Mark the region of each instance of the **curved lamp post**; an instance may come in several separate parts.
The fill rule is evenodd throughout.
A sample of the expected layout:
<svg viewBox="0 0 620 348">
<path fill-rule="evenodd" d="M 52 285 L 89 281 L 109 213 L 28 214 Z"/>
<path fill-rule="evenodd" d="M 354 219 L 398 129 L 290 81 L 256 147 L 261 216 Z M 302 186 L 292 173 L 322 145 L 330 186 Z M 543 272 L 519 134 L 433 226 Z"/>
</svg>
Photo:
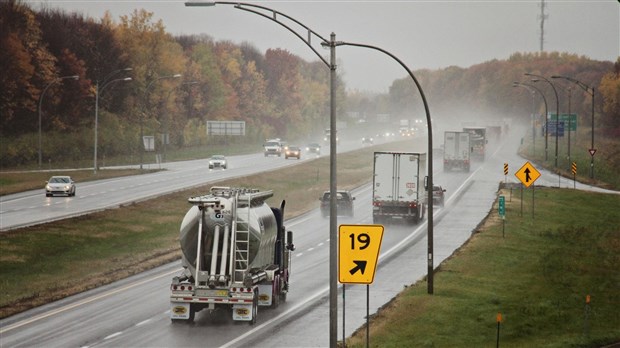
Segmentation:
<svg viewBox="0 0 620 348">
<path fill-rule="evenodd" d="M 591 156 L 590 171 L 590 178 L 593 178 L 594 170 L 594 164 L 593 157 L 596 150 L 594 147 L 594 97 L 595 91 L 594 87 L 589 86 L 580 81 L 570 77 L 564 76 L 560 76 L 556 75 L 550 77 L 553 79 L 565 79 L 575 84 L 576 84 L 592 97 L 591 102 L 592 103 L 591 110 L 591 146 L 589 150 Z"/>
<path fill-rule="evenodd" d="M 109 85 L 114 82 L 121 81 L 131 81 L 132 79 L 131 77 L 121 78 L 108 81 L 109 78 L 118 73 L 124 71 L 131 71 L 133 68 L 125 68 L 116 70 L 107 75 L 102 81 L 101 85 L 103 86 L 99 87 L 99 80 L 97 80 L 96 85 L 96 93 L 95 116 L 94 139 L 94 174 L 96 174 L 98 166 L 97 162 L 98 154 L 97 156 L 98 146 L 98 119 L 99 97 L 101 92 Z"/>
<path fill-rule="evenodd" d="M 513 87 L 522 87 L 526 88 L 531 91 L 532 91 L 532 89 L 536 91 L 540 94 L 543 99 L 545 107 L 545 120 L 546 122 L 546 116 L 548 112 L 548 108 L 546 99 L 544 95 L 540 89 L 532 85 L 527 84 L 518 82 L 513 82 Z M 548 157 L 548 134 L 547 123 L 545 122 L 545 161 L 547 161 Z"/>
<path fill-rule="evenodd" d="M 525 73 L 524 75 L 527 76 L 539 78 L 547 82 L 552 88 L 555 94 L 556 100 L 556 113 L 555 136 L 555 166 L 557 170 L 558 164 L 558 152 L 559 120 L 559 98 L 555 87 L 551 81 L 546 78 L 542 76 L 529 73 Z M 538 79 L 532 79 L 532 82 L 538 82 Z M 545 115 L 545 121 L 547 116 Z M 548 132 L 548 127 L 546 127 L 546 128 Z"/>
<path fill-rule="evenodd" d="M 336 133 L 336 50 L 335 34 L 331 33 L 329 41 L 299 21 L 283 13 L 263 6 L 249 3 L 221 1 L 189 1 L 184 4 L 189 7 L 200 6 L 214 6 L 218 4 L 231 5 L 238 9 L 256 14 L 272 21 L 285 28 L 305 43 L 330 70 L 330 229 L 329 266 L 330 340 L 330 347 L 335 347 L 337 343 L 337 285 L 338 267 L 336 257 L 338 251 L 337 246 L 337 215 L 336 204 L 337 190 Z M 321 44 L 330 48 L 330 59 L 329 63 L 312 45 L 311 41 L 313 35 L 320 40 Z M 279 20 L 279 17 L 285 18 L 305 31 L 304 36 L 287 24 Z"/>
<path fill-rule="evenodd" d="M 38 165 L 41 169 L 42 161 L 42 124 L 41 109 L 42 105 L 43 97 L 48 89 L 55 83 L 59 82 L 65 79 L 71 79 L 78 80 L 80 76 L 76 75 L 69 76 L 63 76 L 55 79 L 46 86 L 39 97 L 38 110 Z"/>
<path fill-rule="evenodd" d="M 143 168 L 144 143 L 143 141 L 144 137 L 143 126 L 144 115 L 145 115 L 147 109 L 148 99 L 148 92 L 155 82 L 165 79 L 179 78 L 183 75 L 179 74 L 174 74 L 172 75 L 168 75 L 159 77 L 149 82 L 145 90 L 144 95 L 143 111 L 140 120 L 140 170 L 144 169 Z"/>
<path fill-rule="evenodd" d="M 346 46 L 344 45 L 373 49 L 381 52 L 389 56 L 398 62 L 407 72 L 414 82 L 421 96 L 426 114 L 428 138 L 428 152 L 427 156 L 428 178 L 427 184 L 428 192 L 427 202 L 428 210 L 427 239 L 428 243 L 427 248 L 427 258 L 428 262 L 427 267 L 427 294 L 433 294 L 433 272 L 434 266 L 433 255 L 434 251 L 433 240 L 433 170 L 432 139 L 432 132 L 431 117 L 428 103 L 421 86 L 419 82 L 409 68 L 398 58 L 391 53 L 381 48 L 374 46 L 365 44 L 345 42 L 338 42 L 335 46 Z"/>
</svg>

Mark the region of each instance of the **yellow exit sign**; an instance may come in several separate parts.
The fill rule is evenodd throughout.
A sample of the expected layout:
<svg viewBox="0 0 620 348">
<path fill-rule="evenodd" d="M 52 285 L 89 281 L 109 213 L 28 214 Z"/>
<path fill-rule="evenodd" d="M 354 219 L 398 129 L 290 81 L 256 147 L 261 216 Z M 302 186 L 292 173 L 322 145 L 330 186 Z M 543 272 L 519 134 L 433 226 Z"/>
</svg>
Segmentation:
<svg viewBox="0 0 620 348">
<path fill-rule="evenodd" d="M 338 257 L 339 265 L 338 277 L 340 283 L 370 284 L 374 281 L 374 277 L 384 229 L 383 225 L 339 225 L 339 242 Z"/>
</svg>

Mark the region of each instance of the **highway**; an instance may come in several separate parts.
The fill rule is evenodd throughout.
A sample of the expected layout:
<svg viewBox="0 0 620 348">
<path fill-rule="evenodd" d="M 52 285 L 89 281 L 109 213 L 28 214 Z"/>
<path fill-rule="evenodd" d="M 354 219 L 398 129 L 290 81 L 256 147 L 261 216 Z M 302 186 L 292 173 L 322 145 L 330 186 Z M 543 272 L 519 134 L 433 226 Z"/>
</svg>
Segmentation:
<svg viewBox="0 0 620 348">
<path fill-rule="evenodd" d="M 329 303 L 328 298 L 329 220 L 321 217 L 317 209 L 287 222 L 287 229 L 294 232 L 295 250 L 292 263 L 291 290 L 286 301 L 276 309 L 259 309 L 257 324 L 233 323 L 228 312 L 220 316 L 210 316 L 205 311 L 197 313 L 195 324 L 171 323 L 169 317 L 169 287 L 171 278 L 180 271 L 180 262 L 174 262 L 124 280 L 16 315 L 0 322 L 0 336 L 3 347 L 123 347 L 172 346 L 197 347 L 324 347 L 329 345 Z M 496 196 L 499 183 L 504 180 L 503 163 L 510 163 L 509 181 L 516 182 L 513 173 L 526 162 L 515 153 L 521 138 L 515 135 L 504 139 L 503 143 L 491 145 L 485 162 L 475 164 L 469 173 L 444 173 L 440 160 L 435 161 L 435 182 L 447 189 L 445 207 L 435 207 L 434 226 L 434 258 L 436 267 L 466 241 L 479 223 L 490 211 Z M 403 289 L 426 275 L 426 220 L 416 226 L 386 225 L 375 282 L 368 287 L 370 295 L 370 314 L 374 312 Z M 350 334 L 365 323 L 366 307 L 366 285 L 347 285 L 345 290 L 346 308 L 343 333 L 342 297 L 339 297 L 339 339 Z M 367 185 L 355 190 L 355 217 L 338 217 L 338 224 L 371 224 L 371 187 Z M 535 184 L 558 185 L 558 177 L 540 169 L 542 176 Z M 81 199 L 89 192 L 79 185 L 77 198 Z M 419 148 L 406 150 L 425 152 L 425 141 L 419 141 Z M 435 283 L 435 293 L 441 292 L 442 283 Z M 195 173 L 196 177 L 205 176 L 204 169 Z M 241 168 L 240 162 L 233 162 L 231 168 Z M 45 200 L 44 194 L 38 191 L 38 200 Z M 531 207 L 525 204 L 524 215 L 530 212 Z M 278 159 L 263 159 L 275 163 Z M 280 160 L 284 164 L 295 162 Z M 589 189 L 583 185 L 577 188 Z M 93 191 L 98 183 L 93 183 Z"/>
<path fill-rule="evenodd" d="M 301 160 L 272 156 L 266 157 L 261 153 L 233 156 L 228 156 L 229 168 L 225 170 L 217 169 L 209 170 L 207 159 L 201 160 L 165 163 L 160 167 L 164 170 L 148 174 L 85 182 L 76 184 L 76 197 L 59 196 L 45 197 L 43 183 L 40 190 L 35 190 L 0 197 L 0 232 L 17 228 L 81 215 L 101 210 L 118 207 L 181 190 L 203 185 L 219 180 L 235 178 L 293 165 L 316 158 L 316 155 L 302 155 Z M 339 153 L 350 151 L 357 148 L 361 145 L 360 141 L 350 140 L 341 144 L 338 148 Z M 321 156 L 329 156 L 329 147 L 323 147 Z"/>
</svg>

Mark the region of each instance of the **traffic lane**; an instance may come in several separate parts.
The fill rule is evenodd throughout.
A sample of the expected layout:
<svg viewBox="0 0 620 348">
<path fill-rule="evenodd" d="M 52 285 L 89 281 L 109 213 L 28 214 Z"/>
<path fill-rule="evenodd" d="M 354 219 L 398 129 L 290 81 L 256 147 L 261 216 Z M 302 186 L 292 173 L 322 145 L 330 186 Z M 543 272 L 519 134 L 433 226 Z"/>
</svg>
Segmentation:
<svg viewBox="0 0 620 348">
<path fill-rule="evenodd" d="M 32 191 L 28 194 L 23 194 L 15 198 L 9 196 L 2 199 L 2 208 L 0 215 L 2 222 L 1 230 L 6 230 L 17 227 L 80 215 L 99 210 L 116 207 L 196 186 L 204 185 L 215 181 L 245 176 L 301 163 L 306 160 L 296 161 L 270 157 L 266 158 L 256 155 L 250 158 L 246 156 L 238 161 L 231 161 L 231 169 L 221 170 L 209 170 L 206 160 L 189 168 L 178 170 L 170 170 L 137 176 L 131 176 L 106 180 L 77 183 L 76 197 L 45 197 L 43 190 Z"/>
<path fill-rule="evenodd" d="M 433 267 L 437 267 L 469 238 L 479 223 L 487 214 L 494 201 L 501 172 L 487 169 L 486 162 L 476 162 L 469 173 L 464 172 L 444 173 L 441 166 L 436 167 L 435 175 L 438 182 L 447 182 L 446 203 L 443 208 L 436 206 L 434 210 Z M 427 275 L 427 262 L 428 242 L 426 237 L 428 219 L 413 228 L 407 226 L 387 225 L 383 236 L 391 241 L 381 245 L 381 253 L 373 284 L 368 286 L 370 296 L 368 311 L 372 314 L 404 289 Z M 327 292 L 322 299 L 299 319 L 279 326 L 277 337 L 268 335 L 244 342 L 244 346 L 287 347 L 299 346 L 310 347 L 323 347 L 329 345 L 329 315 L 330 305 Z M 350 336 L 355 330 L 364 326 L 366 322 L 367 286 L 347 284 L 345 288 L 344 302 L 341 286 L 338 297 L 338 330 L 337 339 Z M 434 283 L 434 292 L 441 291 L 441 284 Z M 346 309 L 343 324 L 343 301 Z"/>
<path fill-rule="evenodd" d="M 30 313 L 24 315 L 29 318 L 40 318 L 3 333 L 3 341 L 10 346 L 95 346 L 182 345 L 187 346 L 200 345 L 207 340 L 215 345 L 221 345 L 241 335 L 248 330 L 246 323 L 234 324 L 230 323 L 230 313 L 223 313 L 223 317 L 211 317 L 205 312 L 198 312 L 195 325 L 171 325 L 168 315 L 169 305 L 169 287 L 171 278 L 180 271 L 178 262 L 168 266 L 164 273 L 154 275 L 144 280 L 137 280 L 118 287 L 113 287 L 104 295 L 96 294 L 87 299 L 68 304 L 61 311 L 56 310 L 37 315 Z M 276 310 L 261 309 L 259 313 L 259 323 L 268 321 L 293 307 L 306 302 L 309 294 L 317 293 L 317 288 L 328 285 L 328 257 L 329 253 L 328 220 L 320 217 L 318 211 L 314 211 L 310 220 L 300 219 L 298 223 L 292 221 L 287 223 L 293 230 L 297 230 L 295 241 L 298 249 L 293 256 L 291 283 L 291 292 L 286 303 Z M 361 214 L 367 219 L 370 205 L 369 194 L 367 200 L 359 199 L 362 205 L 356 209 L 356 215 L 360 215 L 360 208 L 367 211 Z M 348 223 L 355 223 L 356 220 L 343 219 Z M 1 326 L 5 329 L 11 326 L 5 323 Z M 187 335 L 188 330 L 194 330 L 192 335 Z"/>
<path fill-rule="evenodd" d="M 14 228 L 81 215 L 104 209 L 116 207 L 196 186 L 204 185 L 214 181 L 239 177 L 298 164 L 314 158 L 302 156 L 301 161 L 286 160 L 282 157 L 264 157 L 262 152 L 257 154 L 233 156 L 228 157 L 231 169 L 222 170 L 208 170 L 208 159 L 177 162 L 163 163 L 157 166 L 167 170 L 154 173 L 81 183 L 77 183 L 77 196 L 65 201 L 64 206 L 58 204 L 53 200 L 45 201 L 44 189 L 0 197 L 0 218 L 1 222 L 0 231 L 4 231 Z M 339 153 L 350 151 L 360 147 L 351 141 L 345 143 L 337 149 Z M 324 156 L 330 155 L 328 150 Z M 56 209 L 49 209 L 53 205 Z"/>
</svg>

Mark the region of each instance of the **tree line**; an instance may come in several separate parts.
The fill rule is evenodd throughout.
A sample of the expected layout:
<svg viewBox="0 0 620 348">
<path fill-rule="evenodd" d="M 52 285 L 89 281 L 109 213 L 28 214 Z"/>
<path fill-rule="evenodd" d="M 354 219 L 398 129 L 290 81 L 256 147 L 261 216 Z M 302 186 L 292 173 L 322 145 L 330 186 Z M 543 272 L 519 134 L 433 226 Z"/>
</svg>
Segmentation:
<svg viewBox="0 0 620 348">
<path fill-rule="evenodd" d="M 140 134 L 153 135 L 168 134 L 171 147 L 202 146 L 213 140 L 206 135 L 205 120 L 240 120 L 246 122 L 247 136 L 240 140 L 255 143 L 270 137 L 300 138 L 319 133 L 329 122 L 329 72 L 321 61 L 308 62 L 283 49 L 270 49 L 263 53 L 250 44 L 215 41 L 207 35 L 173 36 L 166 32 L 163 22 L 153 20 L 153 13 L 139 9 L 116 20 L 107 14 L 100 20 L 49 8 L 36 11 L 20 0 L 0 1 L 0 61 L 3 71 L 0 75 L 0 161 L 3 167 L 23 165 L 37 161 L 39 126 L 43 134 L 43 158 L 62 156 L 70 160 L 88 159 L 93 151 L 93 132 L 95 120 L 95 98 L 99 95 L 98 120 L 99 152 L 106 156 L 137 155 L 141 149 Z M 544 52 L 540 53 L 516 53 L 504 60 L 492 60 L 466 68 L 454 66 L 436 70 L 415 70 L 415 64 L 407 62 L 422 86 L 437 124 L 448 123 L 451 117 L 493 115 L 499 119 L 512 116 L 528 121 L 533 99 L 526 89 L 512 87 L 513 82 L 530 83 L 541 89 L 546 96 L 550 112 L 555 113 L 555 98 L 549 85 L 543 82 L 534 83 L 524 72 L 545 76 L 559 75 L 568 76 L 595 88 L 594 106 L 597 128 L 609 135 L 620 136 L 620 62 L 598 61 L 569 53 Z M 375 94 L 353 91 L 345 92 L 345 85 L 339 76 L 337 86 L 337 116 L 345 121 L 347 113 L 375 122 L 378 114 L 390 115 L 393 121 L 403 118 L 425 118 L 422 102 L 409 76 L 392 82 L 388 94 Z M 567 113 L 570 94 L 571 113 L 578 113 L 580 124 L 589 124 L 592 99 L 588 92 L 565 80 L 553 79 L 560 101 L 560 113 Z M 544 114 L 540 97 L 535 95 L 537 113 Z M 66 78 L 77 75 L 78 79 Z"/>
<path fill-rule="evenodd" d="M 0 79 L 0 104 L 2 108 L 0 135 L 5 139 L 1 153 L 3 165 L 20 165 L 36 158 L 39 123 L 44 136 L 45 157 L 63 153 L 78 158 L 92 152 L 92 142 L 95 117 L 95 98 L 99 95 L 98 107 L 100 150 L 110 156 L 129 152 L 139 153 L 139 132 L 147 135 L 168 134 L 172 146 L 204 145 L 207 141 L 205 120 L 228 120 L 245 121 L 247 136 L 240 141 L 257 142 L 269 137 L 295 137 L 320 131 L 327 123 L 329 112 L 329 72 L 321 62 L 308 62 L 283 49 L 269 49 L 263 54 L 250 44 L 237 45 L 227 41 L 217 42 L 207 35 L 173 36 L 166 32 L 162 20 L 154 21 L 152 12 L 138 10 L 115 21 L 109 14 L 98 20 L 80 14 L 51 9 L 36 11 L 20 1 L 0 2 L 0 59 L 3 69 Z M 344 94 L 344 85 L 339 83 L 340 95 Z M 76 80 L 67 76 L 79 76 Z"/>
</svg>

